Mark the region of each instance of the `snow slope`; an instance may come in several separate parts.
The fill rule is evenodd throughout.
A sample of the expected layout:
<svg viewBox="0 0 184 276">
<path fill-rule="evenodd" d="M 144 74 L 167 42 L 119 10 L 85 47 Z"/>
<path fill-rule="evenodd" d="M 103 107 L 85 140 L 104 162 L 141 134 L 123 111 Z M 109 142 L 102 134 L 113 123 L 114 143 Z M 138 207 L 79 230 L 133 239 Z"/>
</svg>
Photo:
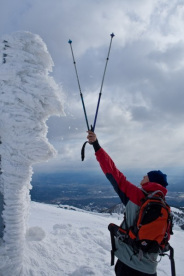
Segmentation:
<svg viewBox="0 0 184 276">
<path fill-rule="evenodd" d="M 89 275 L 102 276 L 104 275 L 109 276 L 114 275 L 114 268 L 110 266 L 110 237 L 107 229 L 108 223 L 113 222 L 119 224 L 121 220 L 116 214 L 112 216 L 108 214 L 91 213 L 78 209 L 77 211 L 61 209 L 56 206 L 43 204 L 39 203 L 31 202 L 31 213 L 29 222 L 29 226 L 26 237 L 26 245 L 24 259 L 24 276 L 40 276 L 84 276 Z M 171 240 L 171 244 L 175 250 L 176 276 L 184 276 L 184 270 L 182 265 L 184 261 L 183 248 L 184 232 L 176 226 Z M 171 275 L 170 270 L 170 262 L 168 257 L 163 257 L 158 266 L 158 276 Z"/>
</svg>

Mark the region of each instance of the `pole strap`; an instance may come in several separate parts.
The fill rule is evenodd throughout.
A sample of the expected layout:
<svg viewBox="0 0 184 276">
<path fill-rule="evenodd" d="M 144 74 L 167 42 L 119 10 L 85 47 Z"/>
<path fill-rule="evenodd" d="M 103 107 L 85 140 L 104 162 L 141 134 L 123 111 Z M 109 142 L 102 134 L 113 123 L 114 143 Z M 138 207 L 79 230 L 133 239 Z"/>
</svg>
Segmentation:
<svg viewBox="0 0 184 276">
<path fill-rule="evenodd" d="M 87 140 L 83 145 L 81 151 L 81 160 L 84 161 L 85 155 L 85 147 L 88 142 Z"/>
</svg>

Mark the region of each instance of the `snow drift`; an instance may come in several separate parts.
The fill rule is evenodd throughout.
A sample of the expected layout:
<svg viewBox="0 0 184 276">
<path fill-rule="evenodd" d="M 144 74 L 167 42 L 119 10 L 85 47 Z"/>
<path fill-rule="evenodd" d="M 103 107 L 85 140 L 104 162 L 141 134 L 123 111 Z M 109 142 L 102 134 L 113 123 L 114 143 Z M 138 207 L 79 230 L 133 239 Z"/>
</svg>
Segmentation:
<svg viewBox="0 0 184 276">
<path fill-rule="evenodd" d="M 17 32 L 13 34 L 5 36 L 1 39 L 0 45 L 2 56 L 2 63 L 0 66 L 0 93 L 1 97 L 0 106 L 0 132 L 2 144 L 0 145 L 1 163 L 1 168 L 3 172 L 0 177 L 0 191 L 4 198 L 4 202 L 3 219 L 5 226 L 3 238 L 4 246 L 1 246 L 0 267 L 0 275 L 12 275 L 12 268 L 15 275 L 24 275 L 23 260 L 26 231 L 29 212 L 30 200 L 29 189 L 32 189 L 30 184 L 32 173 L 32 164 L 47 160 L 56 154 L 55 150 L 46 138 L 47 132 L 46 120 L 52 115 L 59 115 L 63 114 L 61 97 L 61 90 L 54 80 L 49 74 L 52 70 L 53 62 L 45 44 L 39 36 L 28 32 Z"/>
<path fill-rule="evenodd" d="M 119 225 L 123 218 L 123 214 L 110 214 L 90 212 L 75 208 L 61 209 L 56 206 L 33 202 L 31 202 L 31 213 L 29 221 L 29 228 L 27 233 L 25 263 L 26 268 L 24 276 L 39 276 L 37 275 L 49 276 L 115 276 L 114 267 L 110 266 L 111 255 L 110 254 L 111 246 L 110 235 L 107 228 L 108 224 L 112 222 Z M 184 237 L 184 233 L 176 223 L 174 230 L 174 234 L 171 238 L 171 244 L 174 248 L 175 252 L 176 276 L 183 276 L 183 263 L 184 259 L 183 252 L 183 245 L 182 241 Z M 165 255 L 158 265 L 158 276 L 171 276 L 170 262 L 169 258 Z"/>
</svg>

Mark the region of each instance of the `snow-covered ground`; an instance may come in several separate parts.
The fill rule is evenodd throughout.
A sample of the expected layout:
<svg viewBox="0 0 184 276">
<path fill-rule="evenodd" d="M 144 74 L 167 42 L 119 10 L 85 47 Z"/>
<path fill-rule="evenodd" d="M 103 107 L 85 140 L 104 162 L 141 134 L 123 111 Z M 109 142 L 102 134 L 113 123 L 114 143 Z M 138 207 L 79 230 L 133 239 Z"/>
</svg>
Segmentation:
<svg viewBox="0 0 184 276">
<path fill-rule="evenodd" d="M 64 276 L 68 275 L 73 276 L 83 276 L 90 275 L 101 276 L 105 275 L 107 276 L 114 275 L 114 268 L 110 266 L 110 237 L 107 229 L 108 223 L 113 222 L 119 224 L 121 219 L 116 215 L 112 216 L 108 214 L 91 213 L 81 210 L 65 210 L 52 205 L 48 205 L 39 203 L 31 202 L 31 213 L 29 221 L 28 230 L 26 237 L 26 246 L 24 254 L 24 267 L 25 265 L 24 275 L 37 276 Z M 175 225 L 174 234 L 171 239 L 171 244 L 175 250 L 176 276 L 184 276 L 183 264 L 184 260 L 183 248 L 184 232 Z M 171 275 L 170 268 L 170 262 L 168 257 L 163 257 L 158 266 L 158 276 Z"/>
</svg>

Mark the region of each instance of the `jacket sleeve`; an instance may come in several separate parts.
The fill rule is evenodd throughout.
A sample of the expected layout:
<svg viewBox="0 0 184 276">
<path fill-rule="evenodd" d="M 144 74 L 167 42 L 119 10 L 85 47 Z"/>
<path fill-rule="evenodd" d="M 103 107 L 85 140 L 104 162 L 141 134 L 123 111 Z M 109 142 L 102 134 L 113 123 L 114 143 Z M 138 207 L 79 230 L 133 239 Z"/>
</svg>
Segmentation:
<svg viewBox="0 0 184 276">
<path fill-rule="evenodd" d="M 118 170 L 109 155 L 101 148 L 95 153 L 98 162 L 99 162 L 100 165 L 102 170 L 106 176 L 107 178 L 111 183 L 113 187 L 119 196 L 124 205 L 126 205 L 130 199 L 133 203 L 139 206 L 141 205 L 141 200 L 144 196 L 143 192 L 137 187 L 128 181 L 127 182 L 126 178 L 123 173 Z"/>
</svg>

